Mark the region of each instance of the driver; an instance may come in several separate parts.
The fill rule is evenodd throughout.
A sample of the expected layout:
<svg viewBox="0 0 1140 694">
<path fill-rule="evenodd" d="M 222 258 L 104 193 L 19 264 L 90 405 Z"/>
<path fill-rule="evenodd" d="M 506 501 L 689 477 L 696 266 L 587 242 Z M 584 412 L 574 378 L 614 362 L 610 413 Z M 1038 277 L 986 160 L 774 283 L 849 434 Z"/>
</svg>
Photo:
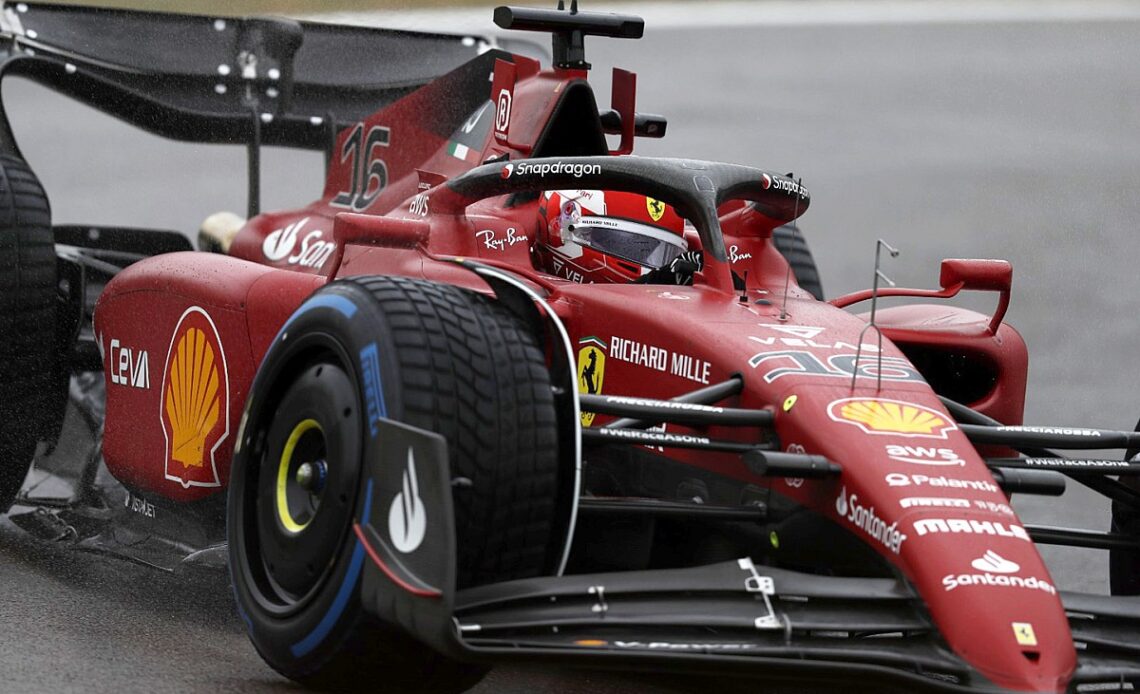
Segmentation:
<svg viewBox="0 0 1140 694">
<path fill-rule="evenodd" d="M 630 283 L 692 285 L 694 273 L 701 270 L 702 256 L 700 251 L 690 251 L 684 235 L 684 221 L 671 206 L 647 196 L 625 192 L 586 190 L 565 190 L 545 192 L 539 207 L 538 226 L 534 248 L 536 266 L 545 272 L 582 283 Z"/>
</svg>

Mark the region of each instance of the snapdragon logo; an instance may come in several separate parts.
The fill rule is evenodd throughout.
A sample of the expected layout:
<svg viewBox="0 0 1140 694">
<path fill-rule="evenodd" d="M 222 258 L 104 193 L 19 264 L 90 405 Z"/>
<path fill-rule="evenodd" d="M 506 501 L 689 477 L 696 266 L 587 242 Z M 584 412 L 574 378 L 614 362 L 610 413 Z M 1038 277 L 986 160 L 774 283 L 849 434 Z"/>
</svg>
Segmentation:
<svg viewBox="0 0 1140 694">
<path fill-rule="evenodd" d="M 806 189 L 798 183 L 789 179 L 778 177 L 774 177 L 762 173 L 761 186 L 764 190 L 772 189 L 796 195 L 802 198 L 807 198 L 807 193 Z"/>
<path fill-rule="evenodd" d="M 874 507 L 861 506 L 855 493 L 848 495 L 844 486 L 836 500 L 835 508 L 839 516 L 847 520 L 872 538 L 896 554 L 900 552 L 902 544 L 907 536 L 897 530 L 897 522 L 888 524 L 876 515 Z"/>
<path fill-rule="evenodd" d="M 597 175 L 601 173 L 601 166 L 597 164 L 567 163 L 561 161 L 540 164 L 523 161 L 517 163 L 504 165 L 500 174 L 502 179 L 507 179 L 514 175 L 522 176 L 531 175 L 542 177 L 548 175 L 567 175 L 577 178 L 590 175 Z"/>
</svg>

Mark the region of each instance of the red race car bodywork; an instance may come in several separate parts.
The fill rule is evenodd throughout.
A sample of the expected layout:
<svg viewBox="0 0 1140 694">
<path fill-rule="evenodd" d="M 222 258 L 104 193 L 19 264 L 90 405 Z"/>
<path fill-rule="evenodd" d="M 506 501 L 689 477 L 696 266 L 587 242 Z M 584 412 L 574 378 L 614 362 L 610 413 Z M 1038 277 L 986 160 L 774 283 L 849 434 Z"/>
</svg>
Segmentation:
<svg viewBox="0 0 1140 694">
<path fill-rule="evenodd" d="M 574 406 L 588 473 L 581 483 L 586 496 L 694 502 L 719 509 L 796 507 L 877 555 L 867 580 L 893 576 L 924 605 L 937 637 L 965 667 L 950 684 L 1038 692 L 1065 691 L 1078 668 L 1077 652 L 1063 601 L 1027 529 L 1009 505 L 1008 489 L 1029 490 L 1034 480 L 1014 463 L 996 475 L 994 459 L 1025 447 L 1017 436 L 1082 434 L 1021 428 L 1028 354 L 1018 332 L 1001 322 L 1010 292 L 1010 265 L 992 260 L 945 260 L 939 290 L 877 290 L 821 302 L 798 285 L 771 235 L 807 211 L 811 199 L 799 181 L 759 169 L 685 160 L 647 160 L 627 155 L 654 121 L 635 112 L 635 75 L 615 69 L 611 112 L 599 116 L 584 61 L 543 69 L 535 59 L 491 50 L 353 123 L 342 123 L 330 144 L 327 180 L 321 198 L 300 209 L 254 215 L 233 238 L 227 253 L 174 252 L 141 260 L 115 275 L 98 300 L 94 323 L 107 385 L 103 455 L 110 472 L 138 496 L 191 505 L 226 493 L 235 452 L 242 444 L 257 375 L 272 348 L 287 338 L 293 317 L 326 295 L 313 293 L 348 277 L 404 277 L 467 289 L 492 299 L 502 293 L 479 269 L 503 273 L 540 299 L 543 323 L 564 326 L 580 403 Z M 640 283 L 586 284 L 574 266 L 543 267 L 534 249 L 543 191 L 572 189 L 636 191 L 671 203 L 691 222 L 685 236 L 705 259 L 691 286 Z M 881 295 L 950 298 L 962 290 L 996 291 L 1002 298 L 993 317 L 939 304 L 908 305 L 856 315 L 843 308 Z M 835 535 L 765 526 L 757 551 L 797 568 L 796 555 L 826 557 Z M 910 628 L 879 615 L 812 622 L 805 630 L 904 633 Z M 622 411 L 709 409 L 705 421 L 666 416 L 631 427 Z M 580 654 L 613 651 L 621 641 L 581 637 L 570 645 Z M 987 417 L 1005 424 L 1009 439 L 975 434 Z M 369 544 L 358 524 L 359 541 L 386 576 L 399 576 Z M 891 642 L 892 658 L 906 662 L 908 641 Z M 728 647 L 706 643 L 691 649 L 722 657 Z M 562 345 L 552 338 L 545 345 L 551 365 Z M 706 402 L 685 397 L 719 389 L 723 394 Z M 859 656 L 829 653 L 823 660 L 849 662 Z M 747 424 L 715 418 L 743 411 Z M 791 633 L 797 622 L 788 612 L 779 623 Z M 978 419 L 967 422 L 954 406 L 970 408 Z M 395 581 L 417 598 L 432 593 Z M 632 449 L 635 462 L 606 453 Z"/>
<path fill-rule="evenodd" d="M 842 480 L 759 479 L 733 455 L 681 450 L 667 455 L 745 485 L 776 485 L 780 493 L 823 514 L 860 536 L 901 570 L 917 587 L 951 646 L 978 670 L 1003 687 L 1044 691 L 1061 687 L 1076 665 L 1066 616 L 1046 567 L 988 468 L 895 340 L 926 352 L 972 350 L 992 363 L 993 386 L 970 404 L 1005 423 L 1020 424 L 1026 360 L 1024 345 L 1012 327 L 989 331 L 989 317 L 934 306 L 883 312 L 881 348 L 863 319 L 816 300 L 791 282 L 785 298 L 786 263 L 770 242 L 771 230 L 783 221 L 738 215 L 724 235 L 731 269 L 749 282 L 743 293 L 712 286 L 585 285 L 537 271 L 530 258 L 538 201 L 508 207 L 506 196 L 488 198 L 458 214 L 433 212 L 434 181 L 446 181 L 486 160 L 526 156 L 537 139 L 562 95 L 584 87 L 584 71 L 539 69 L 531 60 L 496 64 L 496 84 L 512 72 L 517 81 L 497 109 L 487 100 L 463 120 L 483 135 L 458 158 L 450 139 L 425 127 L 421 116 L 446 88 L 447 79 L 430 84 L 340 133 L 322 199 L 298 211 L 257 216 L 236 236 L 229 258 L 198 254 L 166 255 L 138 263 L 116 276 L 98 302 L 96 329 L 107 347 L 108 411 L 103 453 L 114 476 L 150 494 L 189 502 L 223 490 L 249 386 L 265 351 L 292 312 L 320 285 L 341 276 L 402 275 L 485 290 L 476 276 L 453 263 L 452 257 L 480 259 L 539 282 L 577 347 L 580 373 L 590 364 L 594 381 L 583 390 L 665 400 L 742 372 L 747 386 L 733 406 L 775 411 L 775 433 L 785 450 L 822 455 L 845 466 Z M 217 416 L 202 420 L 190 415 L 202 397 Z M 508 119 L 501 140 L 486 126 L 499 117 Z M 139 384 L 139 361 L 150 364 L 154 380 Z M 725 437 L 748 441 L 750 432 L 724 432 Z M 670 424 L 670 433 L 695 433 Z"/>
</svg>

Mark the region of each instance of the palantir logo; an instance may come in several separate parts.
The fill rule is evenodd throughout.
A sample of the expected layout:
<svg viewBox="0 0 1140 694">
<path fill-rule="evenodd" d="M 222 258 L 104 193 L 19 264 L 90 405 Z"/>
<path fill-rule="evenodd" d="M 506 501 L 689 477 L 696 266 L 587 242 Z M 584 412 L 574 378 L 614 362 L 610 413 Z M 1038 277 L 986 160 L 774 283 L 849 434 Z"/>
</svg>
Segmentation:
<svg viewBox="0 0 1140 694">
<path fill-rule="evenodd" d="M 266 258 L 274 263 L 283 260 L 293 251 L 299 232 L 309 220 L 308 216 L 283 228 L 275 230 L 268 235 L 263 242 L 263 252 Z"/>
<path fill-rule="evenodd" d="M 389 535 L 396 549 L 403 553 L 409 553 L 417 549 L 423 541 L 426 531 L 426 510 L 418 492 L 418 486 L 413 449 L 409 447 L 407 465 L 402 477 L 402 490 L 395 497 L 390 508 L 388 520 Z"/>
<path fill-rule="evenodd" d="M 975 569 L 979 571 L 1006 574 L 1016 573 L 1020 570 L 1020 566 L 1016 563 L 1005 559 L 991 550 L 989 550 L 981 557 L 974 560 L 971 565 Z"/>
</svg>

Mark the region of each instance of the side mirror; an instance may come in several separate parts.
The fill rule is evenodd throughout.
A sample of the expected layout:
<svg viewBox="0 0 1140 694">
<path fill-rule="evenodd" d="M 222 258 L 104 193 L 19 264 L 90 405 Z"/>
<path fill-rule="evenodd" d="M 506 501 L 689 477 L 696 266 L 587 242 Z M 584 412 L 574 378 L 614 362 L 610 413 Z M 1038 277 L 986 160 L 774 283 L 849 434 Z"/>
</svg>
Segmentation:
<svg viewBox="0 0 1140 694">
<path fill-rule="evenodd" d="M 1008 261 L 989 259 L 944 259 L 941 264 L 940 285 L 946 291 L 972 290 L 995 291 L 1000 293 L 999 301 L 988 327 L 989 334 L 995 334 L 1003 319 L 1009 304 L 1012 281 L 1012 266 Z"/>
<path fill-rule="evenodd" d="M 1008 261 L 988 259 L 944 259 L 941 264 L 940 285 L 944 290 L 957 286 L 959 289 L 988 291 L 1009 292 L 1012 282 L 1012 266 Z"/>
<path fill-rule="evenodd" d="M 1000 293 L 998 305 L 987 327 L 987 333 L 995 335 L 1009 307 L 1012 281 L 1012 266 L 1008 261 L 985 259 L 944 259 L 941 265 L 940 290 L 933 290 L 889 287 L 877 289 L 877 296 L 903 296 L 945 299 L 954 297 L 962 290 L 994 291 Z M 870 299 L 876 294 L 876 290 L 860 290 L 828 301 L 834 306 L 841 308 Z"/>
<path fill-rule="evenodd" d="M 375 215 L 348 213 L 339 213 L 334 217 L 333 238 L 336 245 L 327 277 L 334 279 L 338 271 L 347 245 L 362 245 L 392 248 L 412 248 L 426 244 L 431 232 L 431 226 L 427 221 L 384 217 Z"/>
</svg>

